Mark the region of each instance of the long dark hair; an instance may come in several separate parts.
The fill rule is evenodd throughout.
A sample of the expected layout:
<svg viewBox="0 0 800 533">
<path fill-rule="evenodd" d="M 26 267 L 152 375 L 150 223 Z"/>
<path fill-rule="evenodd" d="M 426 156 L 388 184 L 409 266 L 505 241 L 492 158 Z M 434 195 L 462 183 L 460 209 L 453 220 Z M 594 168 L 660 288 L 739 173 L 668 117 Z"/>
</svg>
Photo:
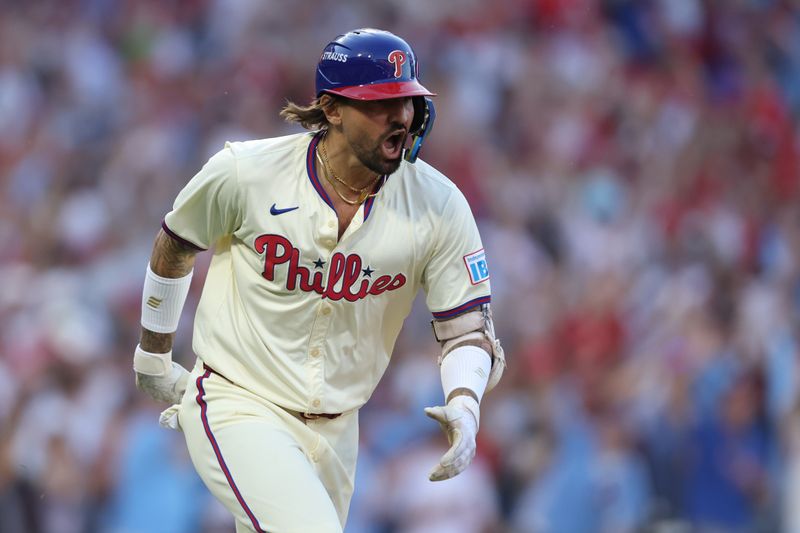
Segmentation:
<svg viewBox="0 0 800 533">
<path fill-rule="evenodd" d="M 280 116 L 288 122 L 298 123 L 304 128 L 310 130 L 318 130 L 327 129 L 330 125 L 325 114 L 324 110 L 334 104 L 337 98 L 335 95 L 325 94 L 314 99 L 310 104 L 303 106 L 288 100 L 285 106 L 280 112 Z"/>
</svg>

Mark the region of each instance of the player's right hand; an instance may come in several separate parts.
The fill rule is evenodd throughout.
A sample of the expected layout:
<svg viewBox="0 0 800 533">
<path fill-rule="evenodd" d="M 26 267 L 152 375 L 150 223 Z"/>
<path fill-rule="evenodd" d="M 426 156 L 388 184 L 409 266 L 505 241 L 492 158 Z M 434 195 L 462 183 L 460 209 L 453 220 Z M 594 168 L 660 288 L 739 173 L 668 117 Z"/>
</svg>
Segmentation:
<svg viewBox="0 0 800 533">
<path fill-rule="evenodd" d="M 189 372 L 176 362 L 172 362 L 172 366 L 170 371 L 167 375 L 161 376 L 148 375 L 136 371 L 136 385 L 139 390 L 146 393 L 155 400 L 175 404 L 180 403 L 183 395 L 187 387 Z"/>
<path fill-rule="evenodd" d="M 155 400 L 175 404 L 180 403 L 187 386 L 189 373 L 185 368 L 171 360 L 171 352 L 163 354 L 150 353 L 137 346 L 134 357 L 134 366 L 136 387 L 147 394 Z"/>
<path fill-rule="evenodd" d="M 460 395 L 454 397 L 444 406 L 429 407 L 425 409 L 426 415 L 438 422 L 446 434 L 451 447 L 441 458 L 438 464 L 434 467 L 429 476 L 430 481 L 439 481 L 451 478 L 459 474 L 466 469 L 476 454 L 476 438 L 479 420 L 479 407 L 477 401 L 469 396 Z"/>
</svg>

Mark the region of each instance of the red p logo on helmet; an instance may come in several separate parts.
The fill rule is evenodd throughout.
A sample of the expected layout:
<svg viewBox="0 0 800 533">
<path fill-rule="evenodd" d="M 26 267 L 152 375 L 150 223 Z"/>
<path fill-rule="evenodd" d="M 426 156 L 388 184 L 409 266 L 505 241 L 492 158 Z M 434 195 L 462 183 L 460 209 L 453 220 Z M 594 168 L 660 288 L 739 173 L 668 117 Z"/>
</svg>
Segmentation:
<svg viewBox="0 0 800 533">
<path fill-rule="evenodd" d="M 400 50 L 395 50 L 390 52 L 388 56 L 388 61 L 395 66 L 394 77 L 399 78 L 402 74 L 402 65 L 406 63 L 406 53 Z"/>
</svg>

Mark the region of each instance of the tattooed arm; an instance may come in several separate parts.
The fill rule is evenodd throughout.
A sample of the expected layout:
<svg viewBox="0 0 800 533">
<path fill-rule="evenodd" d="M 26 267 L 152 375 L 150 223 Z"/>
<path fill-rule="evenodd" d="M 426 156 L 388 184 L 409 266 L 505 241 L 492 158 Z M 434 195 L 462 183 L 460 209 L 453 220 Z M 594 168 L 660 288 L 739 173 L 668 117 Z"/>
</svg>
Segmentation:
<svg viewBox="0 0 800 533">
<path fill-rule="evenodd" d="M 188 373 L 183 367 L 172 361 L 172 349 L 175 332 L 182 308 L 189 288 L 196 251 L 187 247 L 160 230 L 156 238 L 145 282 L 143 297 L 142 331 L 139 344 L 134 352 L 134 369 L 136 373 L 136 384 L 138 388 L 156 400 L 174 404 L 179 403 L 186 388 Z"/>
<path fill-rule="evenodd" d="M 197 250 L 191 248 L 172 238 L 161 229 L 156 237 L 150 260 L 150 268 L 157 275 L 166 278 L 180 278 L 189 274 L 194 266 Z M 166 353 L 171 350 L 174 339 L 174 333 L 156 333 L 143 327 L 141 332 L 140 345 L 146 351 L 156 353 Z"/>
</svg>

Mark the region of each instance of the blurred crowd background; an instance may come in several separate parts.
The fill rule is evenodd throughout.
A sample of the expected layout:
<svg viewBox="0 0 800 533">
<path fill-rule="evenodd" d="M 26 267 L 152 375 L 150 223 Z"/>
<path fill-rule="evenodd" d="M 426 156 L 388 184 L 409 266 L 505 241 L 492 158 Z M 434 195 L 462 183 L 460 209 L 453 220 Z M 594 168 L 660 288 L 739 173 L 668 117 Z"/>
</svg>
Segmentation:
<svg viewBox="0 0 800 533">
<path fill-rule="evenodd" d="M 190 466 L 180 434 L 157 427 L 158 406 L 136 391 L 130 362 L 138 338 L 141 286 L 153 239 L 178 190 L 225 141 L 274 136 L 300 131 L 277 117 L 287 98 L 303 104 L 313 96 L 314 68 L 324 44 L 344 30 L 369 26 L 390 29 L 413 44 L 421 60 L 422 83 L 438 93 L 436 125 L 422 155 L 463 189 L 480 224 L 491 267 L 495 321 L 510 363 L 505 380 L 485 398 L 477 461 L 457 479 L 433 485 L 426 475 L 446 446 L 438 427 L 421 410 L 442 400 L 429 312 L 417 302 L 379 390 L 361 413 L 362 443 L 348 533 L 453 533 L 800 532 L 800 409 L 797 368 L 800 314 L 800 4 L 789 0 L 411 0 L 318 2 L 281 0 L 0 0 L 0 533 L 231 533 L 231 519 L 210 497 Z M 191 319 L 209 257 L 201 255 L 176 346 L 176 360 L 191 366 Z"/>
</svg>

